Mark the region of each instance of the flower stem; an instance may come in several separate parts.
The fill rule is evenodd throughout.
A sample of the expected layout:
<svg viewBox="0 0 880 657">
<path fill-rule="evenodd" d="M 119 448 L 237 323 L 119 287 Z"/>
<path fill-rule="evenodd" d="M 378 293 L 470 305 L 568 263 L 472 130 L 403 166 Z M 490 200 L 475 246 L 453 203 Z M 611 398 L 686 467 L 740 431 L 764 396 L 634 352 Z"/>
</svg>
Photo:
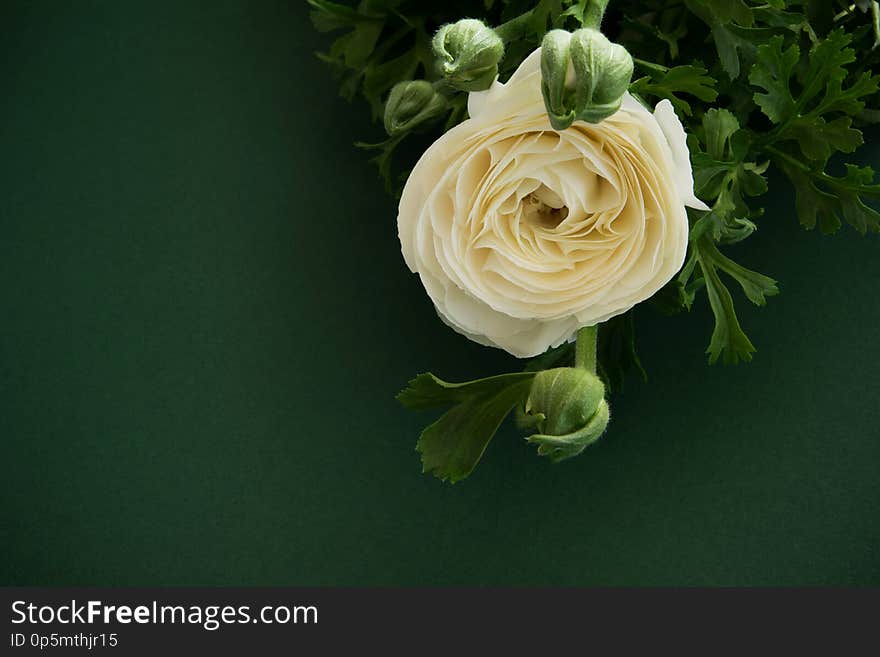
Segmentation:
<svg viewBox="0 0 880 657">
<path fill-rule="evenodd" d="M 779 150 L 772 146 L 766 146 L 762 149 L 767 153 L 806 173 L 812 173 L 812 169 L 807 164 Z"/>
<path fill-rule="evenodd" d="M 577 334 L 575 352 L 575 367 L 595 373 L 597 362 L 597 342 L 598 326 L 594 326 L 582 327 Z"/>
<path fill-rule="evenodd" d="M 652 70 L 663 73 L 667 73 L 670 69 L 668 67 L 644 60 L 633 57 L 633 62 L 637 65 L 648 70 Z"/>
<path fill-rule="evenodd" d="M 529 26 L 529 22 L 532 18 L 533 10 L 529 10 L 493 29 L 502 40 L 506 44 L 520 39 L 524 37 Z"/>
<path fill-rule="evenodd" d="M 610 0 L 588 0 L 583 16 L 584 17 L 583 24 L 583 28 L 590 28 L 599 29 L 601 22 Z"/>
</svg>

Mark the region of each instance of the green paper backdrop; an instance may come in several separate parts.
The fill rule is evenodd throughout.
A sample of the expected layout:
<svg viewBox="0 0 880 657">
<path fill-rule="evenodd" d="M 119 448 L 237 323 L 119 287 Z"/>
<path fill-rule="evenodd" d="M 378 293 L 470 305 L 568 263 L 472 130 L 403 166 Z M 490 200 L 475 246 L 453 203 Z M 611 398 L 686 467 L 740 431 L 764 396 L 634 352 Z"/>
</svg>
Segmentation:
<svg viewBox="0 0 880 657">
<path fill-rule="evenodd" d="M 6 2 L 0 12 L 2 169 L 0 173 L 0 505 L 0 584 L 193 585 L 433 585 L 458 584 L 597 585 L 880 584 L 880 368 L 877 236 L 808 234 L 797 227 L 790 196 L 777 179 L 759 230 L 736 259 L 781 280 L 782 294 L 760 310 L 737 297 L 743 323 L 759 350 L 752 364 L 729 367 L 705 365 L 711 315 L 703 298 L 691 314 L 666 319 L 646 307 L 637 313 L 640 347 L 651 381 L 630 380 L 624 394 L 612 398 L 612 430 L 594 449 L 558 467 L 538 458 L 511 425 L 502 429 L 472 478 L 453 487 L 422 475 L 413 444 L 430 415 L 401 410 L 392 397 L 411 375 L 426 369 L 451 379 L 511 370 L 519 364 L 503 353 L 472 344 L 443 326 L 398 252 L 394 202 L 385 196 L 374 168 L 351 142 L 381 136 L 361 105 L 347 105 L 314 52 L 328 43 L 307 21 L 305 2 Z M 864 161 L 880 166 L 880 145 L 866 147 Z"/>
</svg>

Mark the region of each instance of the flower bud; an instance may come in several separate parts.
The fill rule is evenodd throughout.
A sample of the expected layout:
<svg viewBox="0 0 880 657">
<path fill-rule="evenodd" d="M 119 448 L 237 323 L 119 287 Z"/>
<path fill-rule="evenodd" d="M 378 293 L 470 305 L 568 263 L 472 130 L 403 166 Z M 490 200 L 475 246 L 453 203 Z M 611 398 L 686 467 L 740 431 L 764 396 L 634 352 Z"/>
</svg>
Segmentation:
<svg viewBox="0 0 880 657">
<path fill-rule="evenodd" d="M 597 124 L 620 109 L 623 96 L 629 85 L 633 70 L 633 61 L 626 49 L 611 42 L 598 30 L 587 28 L 570 33 L 560 30 L 553 30 L 547 33 L 542 44 L 542 90 L 551 125 L 558 130 L 567 129 L 576 119 Z"/>
<path fill-rule="evenodd" d="M 432 84 L 424 80 L 398 82 L 392 89 L 385 107 L 384 120 L 384 127 L 389 136 L 394 137 L 413 130 L 440 117 L 447 109 L 446 101 L 443 96 L 437 93 Z"/>
<path fill-rule="evenodd" d="M 465 19 L 443 26 L 436 34 L 432 43 L 434 54 L 437 58 L 440 71 L 446 81 L 455 88 L 462 91 L 481 91 L 489 88 L 498 75 L 498 65 L 504 55 L 504 43 L 495 31 L 487 26 L 481 21 L 473 19 Z"/>
<path fill-rule="evenodd" d="M 591 29 L 581 29 L 572 34 L 571 56 L 577 82 L 577 104 L 580 109 L 579 119 L 592 123 L 597 123 L 614 113 L 620 108 L 622 99 L 630 83 L 634 66 L 632 58 L 623 46 L 610 42 L 601 32 Z"/>
<path fill-rule="evenodd" d="M 541 85 L 546 109 L 552 126 L 559 131 L 570 126 L 576 118 L 576 109 L 574 105 L 574 90 L 569 86 L 574 77 L 569 75 L 571 66 L 569 54 L 571 34 L 563 30 L 552 30 L 545 35 L 542 43 L 541 62 L 542 81 Z"/>
<path fill-rule="evenodd" d="M 604 433 L 610 419 L 609 406 L 604 398 L 605 387 L 597 375 L 583 368 L 556 368 L 536 373 L 526 404 L 525 411 L 535 425 L 539 433 L 529 436 L 528 441 L 539 445 L 538 452 L 557 462 L 577 455 Z"/>
</svg>

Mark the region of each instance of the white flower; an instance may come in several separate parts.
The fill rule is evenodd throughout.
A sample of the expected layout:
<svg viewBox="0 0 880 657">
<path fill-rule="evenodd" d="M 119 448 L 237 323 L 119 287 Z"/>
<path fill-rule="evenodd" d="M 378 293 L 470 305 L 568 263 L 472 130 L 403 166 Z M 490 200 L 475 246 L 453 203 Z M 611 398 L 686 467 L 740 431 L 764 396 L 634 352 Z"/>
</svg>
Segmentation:
<svg viewBox="0 0 880 657">
<path fill-rule="evenodd" d="M 692 173 L 683 129 L 668 101 L 659 102 L 653 114 L 627 93 L 620 110 L 597 125 L 577 122 L 561 133 L 551 129 L 541 96 L 540 48 L 528 57 L 505 85 L 495 82 L 489 90 L 469 94 L 469 119 L 443 135 L 424 153 L 408 179 L 399 205 L 398 228 L 405 263 L 420 277 L 441 318 L 455 330 L 482 344 L 500 347 L 518 357 L 531 357 L 571 338 L 579 328 L 605 321 L 653 295 L 681 269 L 686 251 L 689 228 L 684 205 L 708 210 L 694 195 Z"/>
</svg>

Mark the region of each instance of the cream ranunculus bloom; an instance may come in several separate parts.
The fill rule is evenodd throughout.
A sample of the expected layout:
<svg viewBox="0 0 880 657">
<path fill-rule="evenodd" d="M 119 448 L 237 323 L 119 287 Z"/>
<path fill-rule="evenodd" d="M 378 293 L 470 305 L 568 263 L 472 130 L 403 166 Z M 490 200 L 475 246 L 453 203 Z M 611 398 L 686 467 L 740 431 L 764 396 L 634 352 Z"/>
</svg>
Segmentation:
<svg viewBox="0 0 880 657">
<path fill-rule="evenodd" d="M 689 236 L 685 206 L 707 209 L 693 194 L 692 172 L 683 129 L 668 101 L 659 102 L 653 114 L 627 93 L 620 110 L 599 124 L 576 123 L 569 129 L 556 133 L 549 124 L 541 95 L 540 48 L 529 56 L 505 85 L 497 82 L 487 91 L 469 94 L 469 119 L 446 133 L 424 153 L 408 179 L 399 205 L 398 228 L 405 262 L 418 275 L 442 319 L 453 328 L 478 343 L 502 348 L 518 357 L 531 357 L 571 338 L 580 327 L 602 322 L 649 298 L 677 273 L 684 261 Z"/>
</svg>

